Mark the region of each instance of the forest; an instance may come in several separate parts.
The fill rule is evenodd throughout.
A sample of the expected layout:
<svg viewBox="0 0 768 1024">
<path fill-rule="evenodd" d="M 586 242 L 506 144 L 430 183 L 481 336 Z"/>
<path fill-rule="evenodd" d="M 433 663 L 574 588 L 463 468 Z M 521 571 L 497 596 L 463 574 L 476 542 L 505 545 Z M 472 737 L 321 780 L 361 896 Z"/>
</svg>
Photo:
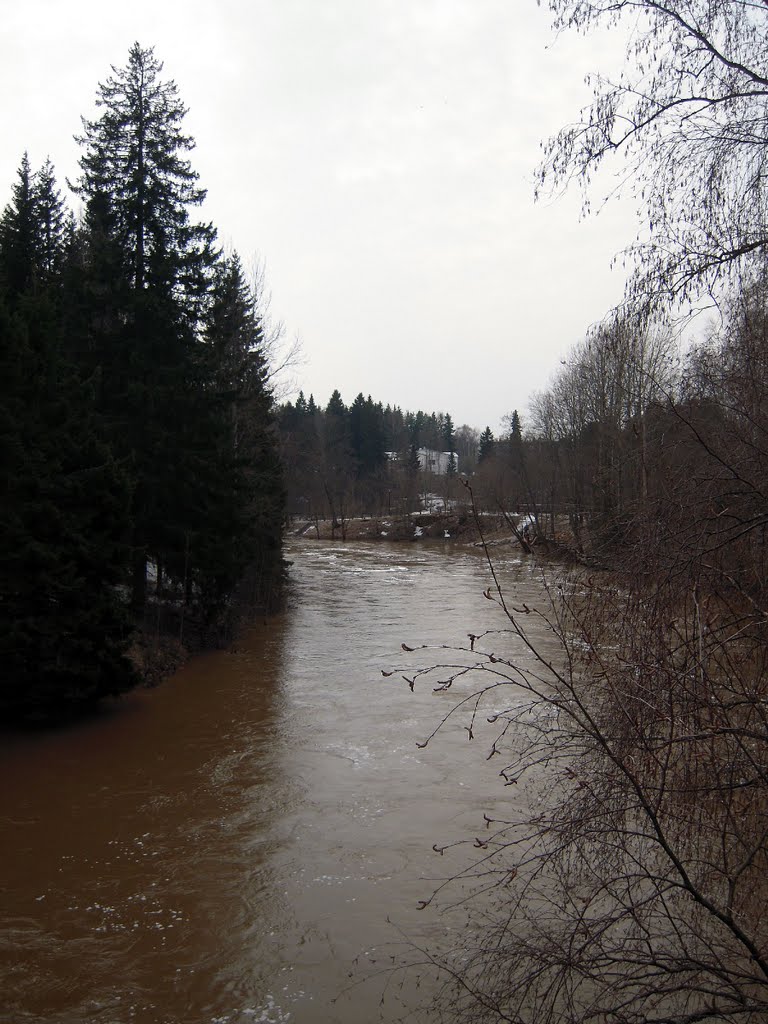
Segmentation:
<svg viewBox="0 0 768 1024">
<path fill-rule="evenodd" d="M 277 600 L 282 576 L 283 478 L 275 432 L 268 352 L 270 341 L 259 294 L 237 255 L 218 248 L 214 226 L 193 219 L 205 196 L 188 156 L 195 142 L 182 131 L 185 107 L 152 50 L 133 45 L 126 65 L 97 87 L 97 118 L 82 121 L 80 175 L 72 187 L 82 213 L 67 208 L 50 161 L 35 169 L 25 154 L 0 222 L 0 575 L 0 716 L 44 717 L 128 690 L 147 667 L 142 660 L 162 631 L 189 645 L 220 641 L 243 608 L 267 608 Z"/>
</svg>

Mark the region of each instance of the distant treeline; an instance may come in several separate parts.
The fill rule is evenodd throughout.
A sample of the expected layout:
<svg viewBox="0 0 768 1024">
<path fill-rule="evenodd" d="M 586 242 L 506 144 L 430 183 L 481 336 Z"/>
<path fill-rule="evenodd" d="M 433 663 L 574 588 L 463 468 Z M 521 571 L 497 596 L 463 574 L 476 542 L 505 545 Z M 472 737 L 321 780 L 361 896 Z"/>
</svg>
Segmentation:
<svg viewBox="0 0 768 1024">
<path fill-rule="evenodd" d="M 348 407 L 337 390 L 324 408 L 303 396 L 278 408 L 278 423 L 291 515 L 344 521 L 351 515 L 406 514 L 423 506 L 427 494 L 501 514 L 524 513 L 536 519 L 536 536 L 565 542 L 583 557 L 609 567 L 624 563 L 629 550 L 661 556 L 690 543 L 690 558 L 712 558 L 730 578 L 762 580 L 768 552 L 759 495 L 764 492 L 764 423 L 766 372 L 766 283 L 758 276 L 733 292 L 722 308 L 720 327 L 681 356 L 673 322 L 623 310 L 614 311 L 563 359 L 547 388 L 532 396 L 525 421 L 513 410 L 500 437 L 464 426 L 455 431 L 450 414 L 410 412 L 359 395 Z M 418 453 L 424 449 L 456 453 L 456 473 L 429 473 Z"/>
<path fill-rule="evenodd" d="M 279 407 L 277 417 L 290 514 L 301 517 L 341 520 L 348 516 L 413 510 L 422 494 L 439 486 L 441 491 L 454 491 L 457 475 L 471 473 L 477 461 L 479 433 L 467 425 L 455 428 L 451 413 L 410 412 L 359 394 L 348 407 L 338 390 L 334 391 L 324 408 L 301 392 L 295 402 L 287 402 Z M 418 451 L 448 452 L 445 477 L 438 485 L 436 474 L 426 472 Z"/>
<path fill-rule="evenodd" d="M 135 626 L 168 629 L 214 642 L 226 629 L 238 600 L 265 606 L 275 598 L 282 572 L 281 535 L 284 497 L 260 304 L 237 256 L 219 250 L 214 227 L 190 216 L 205 196 L 187 156 L 195 143 L 180 130 L 185 112 L 173 81 L 164 81 L 153 50 L 132 46 L 127 63 L 97 88 L 98 118 L 82 123 L 80 175 L 71 187 L 83 210 L 79 217 L 66 207 L 50 161 L 35 169 L 25 154 L 0 224 L 0 713 L 34 715 L 126 690 L 135 682 L 135 669 L 126 654 Z"/>
</svg>

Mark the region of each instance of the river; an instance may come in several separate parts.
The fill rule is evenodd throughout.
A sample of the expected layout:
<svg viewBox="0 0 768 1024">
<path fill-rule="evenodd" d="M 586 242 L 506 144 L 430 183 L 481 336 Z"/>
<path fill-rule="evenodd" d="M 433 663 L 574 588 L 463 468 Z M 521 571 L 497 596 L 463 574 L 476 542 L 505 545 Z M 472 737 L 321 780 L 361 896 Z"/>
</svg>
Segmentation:
<svg viewBox="0 0 768 1024">
<path fill-rule="evenodd" d="M 404 682 L 402 644 L 466 642 L 467 633 L 503 625 L 498 609 L 482 596 L 490 575 L 479 551 L 448 545 L 335 544 L 304 541 L 291 545 L 291 598 L 284 614 L 250 629 L 234 651 L 209 653 L 194 659 L 160 688 L 135 692 L 100 715 L 62 730 L 3 738 L 2 750 L 0 1014 L 3 1023 L 124 1024 L 364 1024 L 414 1011 L 414 1020 L 428 1021 L 437 983 L 388 971 L 410 941 L 436 947 L 451 937 L 451 919 L 432 906 L 418 910 L 442 876 L 470 853 L 438 858 L 431 844 L 474 835 L 482 826 L 484 813 L 517 798 L 501 786 L 479 743 L 469 743 L 461 723 L 422 750 L 419 746 L 455 698 Z M 502 568 L 519 601 L 542 602 L 534 567 L 508 553 Z"/>
</svg>

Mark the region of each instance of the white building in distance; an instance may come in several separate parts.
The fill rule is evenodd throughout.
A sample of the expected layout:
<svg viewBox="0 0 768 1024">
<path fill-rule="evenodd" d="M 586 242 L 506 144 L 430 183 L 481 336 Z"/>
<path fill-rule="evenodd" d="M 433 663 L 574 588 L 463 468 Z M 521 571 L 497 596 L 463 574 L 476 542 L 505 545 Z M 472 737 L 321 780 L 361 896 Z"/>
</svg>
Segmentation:
<svg viewBox="0 0 768 1024">
<path fill-rule="evenodd" d="M 441 452 L 425 448 L 418 448 L 418 456 L 421 469 L 436 475 L 447 475 L 452 453 L 448 452 Z M 454 451 L 453 456 L 455 469 L 458 471 L 459 459 Z"/>
</svg>

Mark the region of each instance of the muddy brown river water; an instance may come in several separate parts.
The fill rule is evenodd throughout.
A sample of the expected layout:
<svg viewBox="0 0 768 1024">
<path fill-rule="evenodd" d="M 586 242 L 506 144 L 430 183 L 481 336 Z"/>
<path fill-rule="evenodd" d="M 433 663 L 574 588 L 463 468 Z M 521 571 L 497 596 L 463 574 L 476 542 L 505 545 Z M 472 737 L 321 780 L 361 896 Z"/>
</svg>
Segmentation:
<svg viewBox="0 0 768 1024">
<path fill-rule="evenodd" d="M 0 758 L 3 792 L 0 820 L 0 1020 L 17 1024 L 259 1024 L 362 1024 L 401 1017 L 429 1021 L 438 983 L 385 971 L 408 939 L 427 946 L 453 940 L 451 919 L 433 908 L 417 909 L 451 865 L 432 851 L 432 843 L 473 835 L 482 825 L 482 815 L 515 798 L 497 782 L 496 769 L 458 727 L 425 749 L 418 748 L 453 698 L 425 687 L 412 693 L 401 677 L 402 643 L 450 643 L 503 623 L 493 604 L 482 597 L 490 576 L 480 553 L 459 547 L 301 542 L 292 545 L 292 594 L 288 610 L 269 623 L 254 625 L 235 650 L 198 656 L 158 690 L 136 692 L 106 713 L 66 730 L 3 738 Z M 534 567 L 507 554 L 501 568 L 519 600 L 542 601 Z"/>
</svg>

